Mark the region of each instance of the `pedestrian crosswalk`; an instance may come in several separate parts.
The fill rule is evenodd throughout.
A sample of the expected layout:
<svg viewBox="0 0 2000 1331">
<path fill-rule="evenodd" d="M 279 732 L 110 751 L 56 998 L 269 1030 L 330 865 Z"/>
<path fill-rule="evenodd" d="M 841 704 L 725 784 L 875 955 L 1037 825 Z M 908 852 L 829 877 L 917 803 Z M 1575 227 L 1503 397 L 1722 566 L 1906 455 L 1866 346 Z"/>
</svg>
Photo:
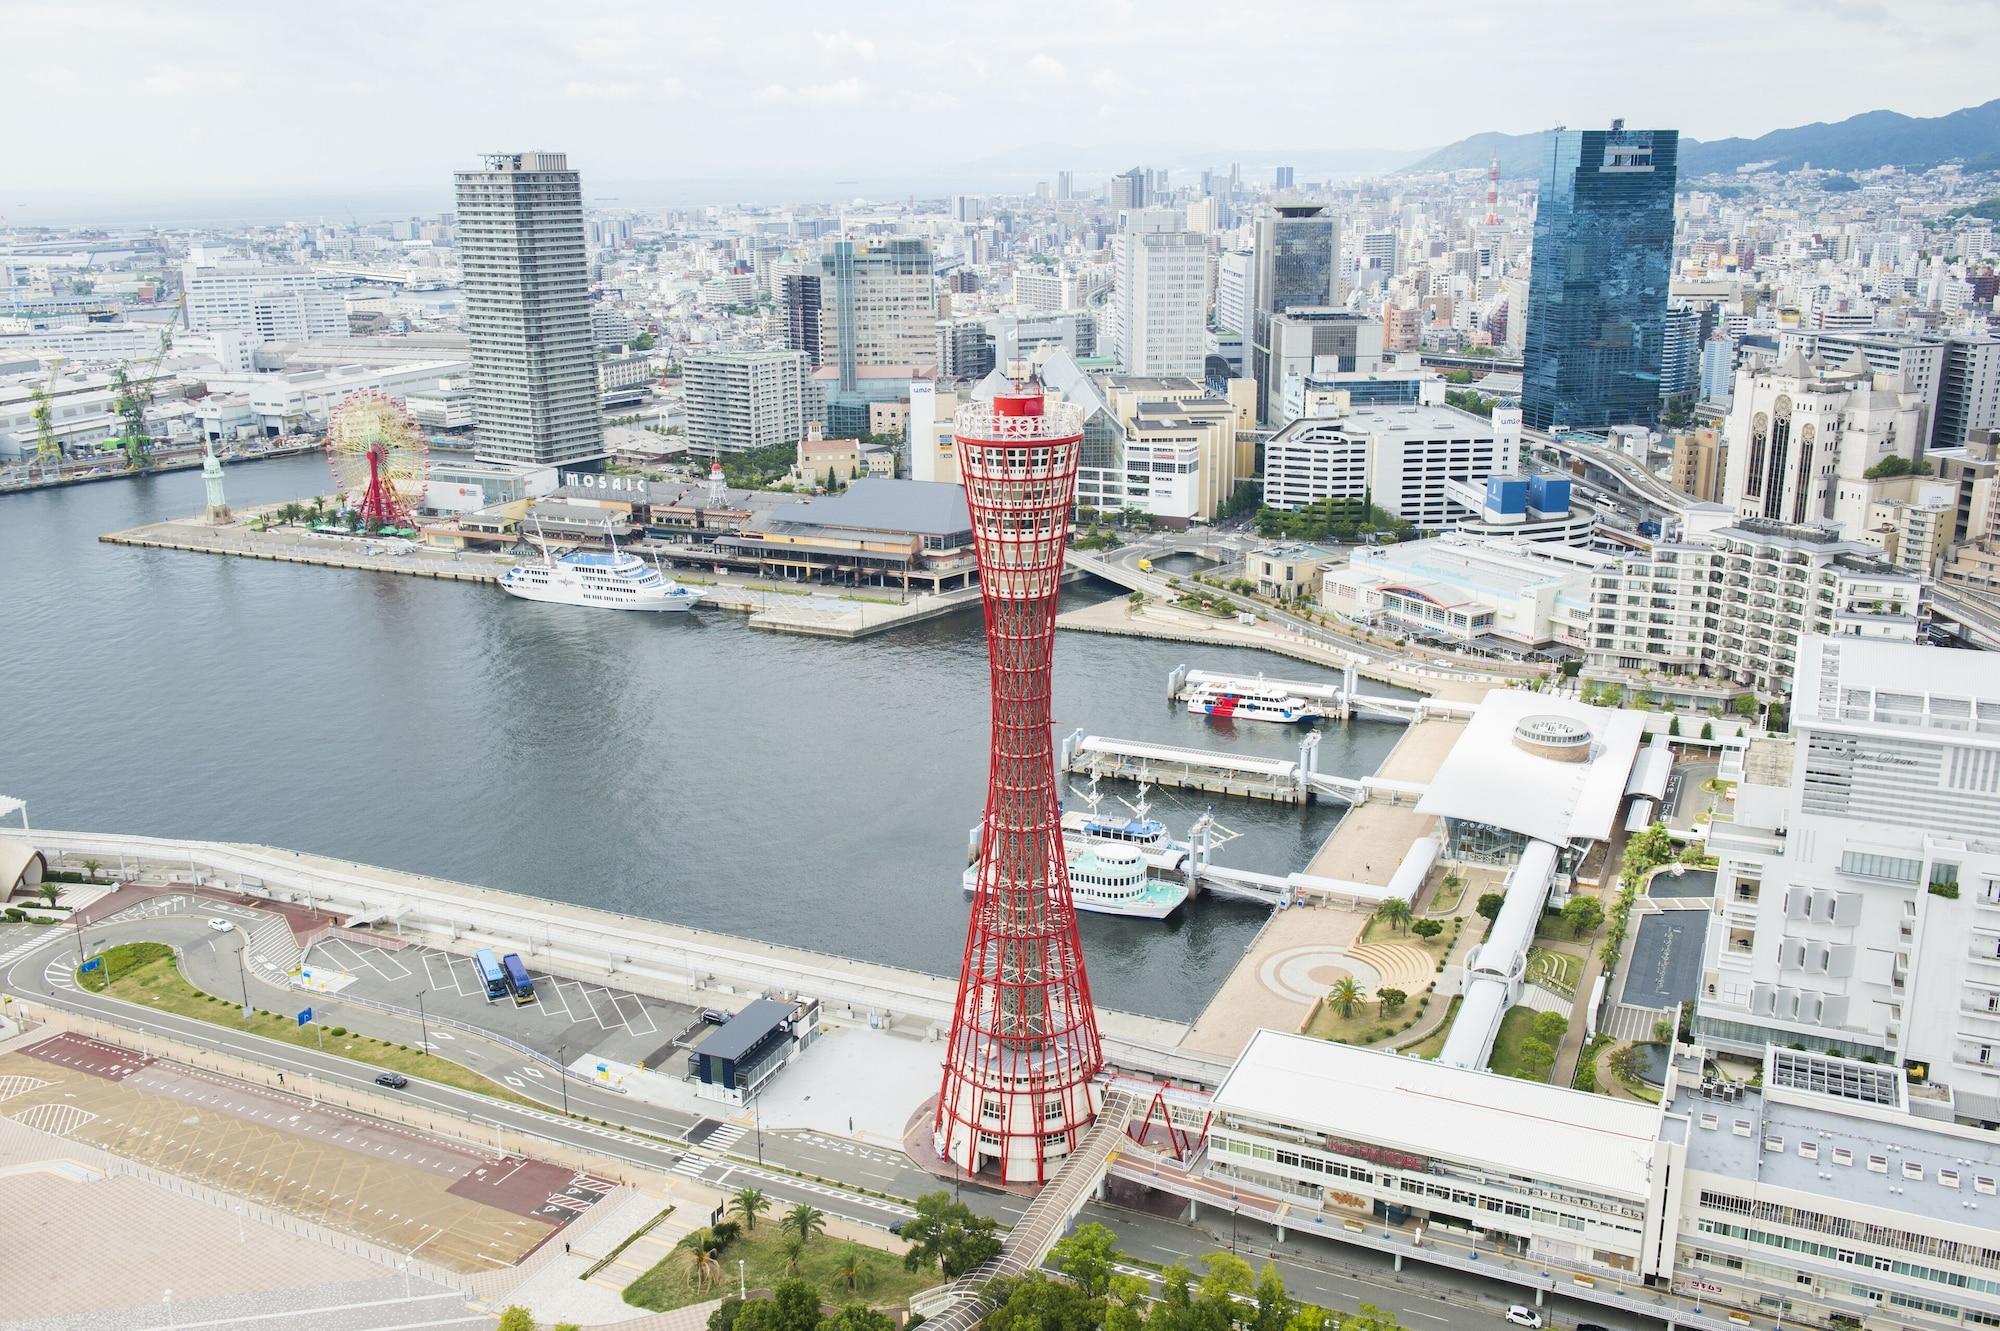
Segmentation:
<svg viewBox="0 0 2000 1331">
<path fill-rule="evenodd" d="M 692 1154 L 687 1154 L 673 1167 L 671 1172 L 690 1178 L 700 1178 L 712 1163 L 706 1158 Z"/>
<path fill-rule="evenodd" d="M 7 951 L 0 953 L 0 966 L 10 965 L 46 943 L 50 936 L 46 934 L 33 934 Z"/>
<path fill-rule="evenodd" d="M 727 1153 L 748 1131 L 746 1126 L 738 1123 L 725 1123 L 706 1139 L 704 1145 L 720 1153 Z"/>
</svg>

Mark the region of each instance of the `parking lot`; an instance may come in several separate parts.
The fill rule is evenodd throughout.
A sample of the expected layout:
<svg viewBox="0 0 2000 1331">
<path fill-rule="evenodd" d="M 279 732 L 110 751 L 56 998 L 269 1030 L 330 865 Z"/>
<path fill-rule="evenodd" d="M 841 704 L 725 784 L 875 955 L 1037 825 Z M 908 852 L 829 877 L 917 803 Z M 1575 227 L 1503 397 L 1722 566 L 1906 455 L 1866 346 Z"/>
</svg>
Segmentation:
<svg viewBox="0 0 2000 1331">
<path fill-rule="evenodd" d="M 461 1271 L 476 1272 L 516 1263 L 613 1189 L 614 1185 L 543 1161 L 500 1156 L 322 1104 L 304 1096 L 252 1087 L 65 1033 L 0 1058 L 0 1112 L 26 1125 L 77 1140 Z"/>
<path fill-rule="evenodd" d="M 637 1065 L 700 1023 L 696 1009 L 587 982 L 533 972 L 535 1001 L 518 1005 L 507 996 L 489 1000 L 472 958 L 419 946 L 373 945 L 335 937 L 315 945 L 308 961 L 308 970 L 337 970 L 353 977 L 335 996 L 358 996 L 416 1011 L 420 991 L 425 1014 L 452 1018 L 501 1035 L 539 1051 L 571 1061 L 587 1053 Z M 448 1032 L 433 1032 L 434 1043 L 450 1037 Z"/>
</svg>

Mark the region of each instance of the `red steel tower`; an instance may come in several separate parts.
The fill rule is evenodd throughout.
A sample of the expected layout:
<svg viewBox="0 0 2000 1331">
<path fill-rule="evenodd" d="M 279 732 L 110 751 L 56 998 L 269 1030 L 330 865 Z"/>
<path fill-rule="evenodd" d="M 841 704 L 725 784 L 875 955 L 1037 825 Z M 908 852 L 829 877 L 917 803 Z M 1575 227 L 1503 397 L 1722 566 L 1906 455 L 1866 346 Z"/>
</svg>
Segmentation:
<svg viewBox="0 0 2000 1331">
<path fill-rule="evenodd" d="M 974 530 L 990 659 L 992 716 L 989 781 L 971 915 L 934 1125 L 934 1148 L 970 1174 L 993 1165 L 1005 1181 L 1043 1182 L 1059 1166 L 1097 1111 L 1094 1082 L 1103 1060 L 1061 840 L 1050 710 L 1054 623 L 1081 438 L 1081 414 L 1068 404 L 1050 404 L 1032 384 L 962 408 L 956 417 L 956 446 Z"/>
<path fill-rule="evenodd" d="M 1497 150 L 1496 145 L 1490 162 L 1487 198 L 1487 209 L 1483 225 L 1488 228 L 1497 228 L 1499 224 L 1497 213 L 1497 197 L 1499 173 Z"/>
</svg>

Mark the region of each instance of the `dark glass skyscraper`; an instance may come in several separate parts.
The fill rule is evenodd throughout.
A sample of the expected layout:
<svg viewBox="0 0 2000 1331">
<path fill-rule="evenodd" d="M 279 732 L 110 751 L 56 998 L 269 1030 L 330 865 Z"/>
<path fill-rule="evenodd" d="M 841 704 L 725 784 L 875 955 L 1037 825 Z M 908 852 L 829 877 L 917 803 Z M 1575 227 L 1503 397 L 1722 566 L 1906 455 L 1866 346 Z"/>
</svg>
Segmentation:
<svg viewBox="0 0 2000 1331">
<path fill-rule="evenodd" d="M 1678 132 L 1670 130 L 1629 130 L 1616 120 L 1610 130 L 1554 131 L 1546 136 L 1534 236 L 1524 360 L 1523 415 L 1527 427 L 1544 430 L 1559 426 L 1583 429 L 1654 421 L 1658 412 L 1673 234 Z"/>
<path fill-rule="evenodd" d="M 1260 419 L 1275 421 L 1283 387 L 1271 369 L 1271 319 L 1294 309 L 1336 307 L 1342 299 L 1339 264 L 1339 221 L 1319 204 L 1283 200 L 1257 219 L 1254 237 L 1254 274 L 1250 300 L 1251 369 L 1258 386 Z"/>
</svg>

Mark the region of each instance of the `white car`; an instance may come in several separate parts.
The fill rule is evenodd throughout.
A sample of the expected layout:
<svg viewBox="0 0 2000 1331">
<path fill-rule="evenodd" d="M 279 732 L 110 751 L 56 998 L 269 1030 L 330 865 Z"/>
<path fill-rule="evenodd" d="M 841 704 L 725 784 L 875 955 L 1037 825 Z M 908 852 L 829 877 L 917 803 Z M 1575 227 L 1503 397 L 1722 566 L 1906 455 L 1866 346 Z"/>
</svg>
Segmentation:
<svg viewBox="0 0 2000 1331">
<path fill-rule="evenodd" d="M 1512 1324 L 1537 1331 L 1545 1325 L 1543 1316 L 1538 1312 L 1524 1305 L 1515 1304 L 1510 1306 L 1505 1313 L 1505 1320 Z"/>
<path fill-rule="evenodd" d="M 234 927 L 229 921 L 218 917 L 211 917 L 207 922 L 207 926 L 212 930 L 219 932 L 230 932 Z"/>
</svg>

